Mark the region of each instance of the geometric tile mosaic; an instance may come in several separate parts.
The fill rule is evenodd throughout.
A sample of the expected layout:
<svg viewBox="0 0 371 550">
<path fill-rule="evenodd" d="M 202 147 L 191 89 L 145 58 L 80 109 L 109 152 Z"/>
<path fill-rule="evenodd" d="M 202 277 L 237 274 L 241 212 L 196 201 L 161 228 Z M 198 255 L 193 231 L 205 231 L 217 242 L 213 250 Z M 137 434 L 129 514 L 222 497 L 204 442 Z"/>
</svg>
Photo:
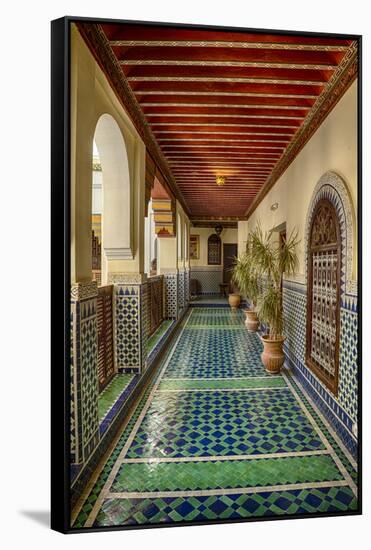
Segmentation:
<svg viewBox="0 0 371 550">
<path fill-rule="evenodd" d="M 335 434 L 293 378 L 288 385 L 283 375 L 271 376 L 266 375 L 260 360 L 260 341 L 257 335 L 245 331 L 242 311 L 236 315 L 227 308 L 194 308 L 187 317 L 180 335 L 171 345 L 161 363 L 158 371 L 134 409 L 113 450 L 73 513 L 73 526 L 79 528 L 97 526 L 159 524 L 217 519 L 228 519 L 352 510 L 357 508 L 356 487 L 357 477 L 354 462 Z M 217 359 L 210 350 L 216 343 L 223 359 L 213 371 L 212 365 Z M 185 357 L 186 351 L 194 341 L 200 343 Z"/>
<path fill-rule="evenodd" d="M 339 356 L 339 389 L 337 398 L 330 392 L 306 366 L 305 356 L 306 336 L 306 321 L 307 317 L 306 306 L 306 287 L 302 284 L 300 290 L 285 283 L 283 290 L 283 303 L 285 323 L 285 333 L 287 337 L 284 347 L 289 359 L 294 362 L 308 379 L 313 380 L 312 384 L 320 397 L 332 410 L 332 414 L 343 420 L 344 413 L 355 421 L 357 417 L 357 378 L 358 374 L 357 357 L 357 342 L 358 320 L 357 313 L 340 308 L 340 336 L 339 341 L 340 345 Z"/>
<path fill-rule="evenodd" d="M 172 378 L 184 377 L 191 378 L 203 378 L 261 376 L 269 376 L 261 364 L 260 357 L 262 350 L 262 345 L 258 337 L 252 333 L 248 333 L 243 325 L 240 316 L 240 326 L 231 330 L 226 330 L 224 326 L 206 330 L 198 330 L 186 329 L 171 359 L 165 376 Z M 225 314 L 224 308 L 210 308 L 211 313 L 203 314 L 201 309 L 195 309 L 191 322 L 196 324 L 205 317 L 209 321 L 215 318 L 220 320 L 221 315 Z"/>
<path fill-rule="evenodd" d="M 125 500 L 109 499 L 105 503 L 93 526 L 132 525 L 155 524 L 182 522 L 201 522 L 219 519 L 241 519 L 253 517 L 265 517 L 281 515 L 304 514 L 319 512 L 336 512 L 356 509 L 357 503 L 353 493 L 348 487 L 332 487 L 327 488 L 279 491 L 280 492 L 264 492 L 257 494 L 245 495 L 202 496 L 187 498 L 178 497 L 143 499 L 129 499 Z"/>
<path fill-rule="evenodd" d="M 97 340 L 97 301 L 95 296 L 79 301 L 72 301 L 71 306 L 71 428 L 72 440 L 71 438 L 72 463 L 81 464 L 87 460 L 99 441 L 98 398 Z M 80 284 L 80 296 L 84 296 L 84 289 Z"/>
<path fill-rule="evenodd" d="M 116 295 L 116 334 L 117 362 L 118 368 L 141 367 L 141 336 L 140 313 L 140 285 L 118 285 Z"/>
<path fill-rule="evenodd" d="M 284 331 L 286 336 L 285 347 L 303 364 L 305 364 L 306 332 L 306 321 L 307 317 L 306 304 L 306 293 L 296 291 L 285 286 L 283 287 L 283 298 L 284 320 L 285 324 Z M 302 288 L 306 290 L 305 286 Z"/>
<path fill-rule="evenodd" d="M 340 336 L 339 381 L 339 401 L 345 410 L 355 422 L 357 419 L 357 413 L 358 409 L 357 404 L 358 380 L 358 314 L 341 309 L 340 312 Z"/>
<path fill-rule="evenodd" d="M 153 457 L 170 457 L 244 455 L 298 451 L 307 451 L 323 449 L 323 444 L 306 418 L 288 387 L 273 389 L 244 391 L 182 392 L 157 394 L 153 399 L 150 407 L 127 453 L 128 458 Z"/>
<path fill-rule="evenodd" d="M 147 284 L 141 284 L 140 289 L 140 337 L 141 359 L 141 371 L 146 367 L 147 355 L 147 341 L 149 332 L 148 328 L 150 325 L 151 306 L 150 302 L 149 285 Z"/>
<path fill-rule="evenodd" d="M 195 267 L 191 269 L 190 278 L 198 281 L 199 289 L 201 295 L 206 294 L 217 294 L 221 291 L 219 285 L 222 283 L 223 273 L 222 269 L 218 267 L 211 269 L 204 269 Z"/>
<path fill-rule="evenodd" d="M 98 388 L 97 365 L 97 322 L 95 309 L 91 317 L 83 319 L 81 314 L 80 335 L 80 358 L 81 380 L 81 396 L 83 443 L 84 458 L 86 459 L 97 444 L 97 438 L 99 422 L 98 417 Z M 85 302 L 81 302 L 81 309 L 86 308 L 91 308 Z"/>
<path fill-rule="evenodd" d="M 179 309 L 183 309 L 185 305 L 184 294 L 185 296 L 185 274 L 183 271 L 179 271 L 178 274 L 178 305 Z"/>
<path fill-rule="evenodd" d="M 185 272 L 185 279 L 184 296 L 185 304 L 188 304 L 189 302 L 189 296 L 190 278 L 190 272 L 191 271 L 187 270 Z"/>
<path fill-rule="evenodd" d="M 166 307 L 165 316 L 168 319 L 177 319 L 178 315 L 178 277 L 177 273 L 165 273 L 164 276 L 165 302 Z"/>
</svg>

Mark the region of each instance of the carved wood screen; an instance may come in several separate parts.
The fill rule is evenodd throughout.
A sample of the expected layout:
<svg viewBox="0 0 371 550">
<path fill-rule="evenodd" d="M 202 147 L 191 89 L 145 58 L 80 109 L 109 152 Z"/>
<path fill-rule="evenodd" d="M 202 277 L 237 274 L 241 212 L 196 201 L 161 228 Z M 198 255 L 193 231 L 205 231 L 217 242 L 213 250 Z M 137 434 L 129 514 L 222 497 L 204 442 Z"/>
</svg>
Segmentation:
<svg viewBox="0 0 371 550">
<path fill-rule="evenodd" d="M 159 277 L 150 278 L 149 281 L 150 307 L 150 335 L 159 327 L 163 320 L 163 276 L 157 276 Z"/>
<path fill-rule="evenodd" d="M 318 203 L 313 214 L 308 244 L 308 308 L 306 360 L 309 367 L 333 393 L 337 395 L 338 385 L 339 343 L 340 309 L 339 305 L 340 297 L 341 240 L 338 219 L 334 208 L 328 200 L 322 199 Z"/>
<path fill-rule="evenodd" d="M 102 391 L 112 378 L 114 374 L 114 362 L 113 339 L 113 309 L 112 305 L 113 289 L 113 285 L 103 286 L 98 288 L 97 308 L 98 350 L 98 371 L 99 391 Z"/>
<path fill-rule="evenodd" d="M 221 240 L 219 236 L 215 234 L 213 234 L 209 237 L 208 242 L 208 264 L 211 265 L 220 265 L 221 263 Z"/>
<path fill-rule="evenodd" d="M 94 230 L 92 230 L 92 279 L 97 281 L 98 286 L 102 285 L 101 284 L 101 245 L 98 238 L 95 234 Z"/>
</svg>

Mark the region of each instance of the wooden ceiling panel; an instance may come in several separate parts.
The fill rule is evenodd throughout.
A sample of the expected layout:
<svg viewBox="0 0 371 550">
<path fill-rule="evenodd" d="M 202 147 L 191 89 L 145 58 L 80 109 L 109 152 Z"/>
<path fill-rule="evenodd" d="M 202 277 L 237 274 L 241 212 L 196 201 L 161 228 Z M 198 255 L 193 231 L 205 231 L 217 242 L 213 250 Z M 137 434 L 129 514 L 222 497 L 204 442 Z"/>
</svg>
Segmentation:
<svg viewBox="0 0 371 550">
<path fill-rule="evenodd" d="M 192 218 L 206 219 L 240 218 L 251 211 L 292 161 L 357 75 L 357 43 L 349 38 L 270 33 L 182 26 L 126 23 L 97 25 L 85 23 L 78 26 L 130 114 L 134 113 L 135 123 L 155 161 Z M 216 175 L 225 175 L 225 186 L 216 186 Z"/>
<path fill-rule="evenodd" d="M 343 38 L 309 36 L 307 35 L 299 35 L 295 33 L 282 34 L 268 33 L 261 31 L 248 31 L 241 29 L 237 29 L 233 31 L 225 30 L 196 27 L 191 28 L 180 25 L 129 23 L 107 23 L 102 25 L 103 30 L 109 40 L 119 40 L 132 41 L 136 43 L 139 41 L 172 41 L 176 42 L 183 41 L 214 41 L 238 43 L 269 43 L 301 45 L 312 45 L 321 46 L 326 49 L 330 46 L 342 47 L 351 45 L 351 40 Z"/>
<path fill-rule="evenodd" d="M 260 81 L 251 82 L 247 80 L 217 80 L 204 77 L 204 79 L 183 80 L 180 87 L 178 80 L 166 80 L 162 81 L 156 80 L 146 80 L 131 81 L 130 85 L 133 91 L 137 93 L 167 92 L 173 94 L 195 93 L 218 94 L 223 93 L 235 97 L 230 94 L 242 93 L 247 96 L 253 94 L 254 97 L 266 96 L 270 97 L 289 96 L 299 97 L 297 98 L 310 97 L 316 100 L 318 95 L 322 92 L 325 84 L 321 83 L 310 84 L 306 82 L 300 86 L 294 83 L 287 83 L 271 82 L 267 83 Z"/>
<path fill-rule="evenodd" d="M 234 64 L 241 63 L 261 63 L 274 64 L 328 66 L 335 68 L 344 55 L 345 51 L 321 51 L 286 49 L 224 47 L 201 47 L 195 46 L 191 47 L 173 46 L 151 46 L 148 53 L 148 47 L 142 46 L 116 46 L 112 43 L 112 47 L 117 59 L 125 64 L 140 64 L 178 63 L 204 62 L 206 58 L 209 62 Z"/>
<path fill-rule="evenodd" d="M 162 64 L 142 65 L 129 65 L 122 63 L 122 69 L 129 82 L 139 78 L 146 80 L 150 79 L 159 80 L 167 78 L 174 79 L 174 78 L 182 80 L 188 78 L 219 78 L 227 79 L 232 78 L 261 80 L 265 81 L 270 80 L 278 81 L 283 81 L 288 84 L 292 81 L 299 82 L 308 81 L 313 84 L 322 83 L 326 83 L 332 75 L 334 69 L 325 70 L 327 69 L 280 68 L 276 68 L 272 66 L 264 67 L 246 67 L 221 65 L 217 66 L 179 65 Z M 205 72 L 207 68 L 207 77 L 205 77 Z"/>
</svg>

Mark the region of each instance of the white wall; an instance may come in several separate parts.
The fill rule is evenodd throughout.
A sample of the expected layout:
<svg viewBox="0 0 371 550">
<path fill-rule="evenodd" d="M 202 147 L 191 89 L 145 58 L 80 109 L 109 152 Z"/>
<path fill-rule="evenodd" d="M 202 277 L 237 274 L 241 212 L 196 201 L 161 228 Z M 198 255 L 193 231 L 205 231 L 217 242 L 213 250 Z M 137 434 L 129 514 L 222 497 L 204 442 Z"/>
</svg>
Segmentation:
<svg viewBox="0 0 371 550">
<path fill-rule="evenodd" d="M 282 176 L 248 219 L 248 229 L 253 228 L 259 220 L 263 228 L 270 229 L 286 221 L 288 234 L 294 227 L 298 229 L 301 240 L 298 250 L 300 264 L 298 278 L 304 279 L 305 264 L 304 251 L 305 246 L 304 235 L 306 219 L 309 205 L 315 186 L 323 174 L 330 170 L 334 171 L 345 180 L 355 209 L 357 200 L 357 81 L 352 85 Z M 247 229 L 246 224 L 241 224 L 239 238 L 241 244 L 246 237 Z M 354 253 L 353 264 L 353 276 L 356 280 L 356 247 L 353 246 Z M 278 210 L 272 211 L 271 205 L 277 201 L 279 205 Z"/>
<path fill-rule="evenodd" d="M 212 228 L 203 228 L 191 227 L 190 234 L 200 235 L 200 258 L 197 260 L 190 260 L 191 268 L 195 267 L 206 266 L 208 265 L 208 252 L 207 243 L 209 236 L 216 231 Z M 222 232 L 220 236 L 222 242 L 222 246 L 221 265 L 223 264 L 223 243 L 238 243 L 238 234 L 237 229 L 225 228 Z"/>
</svg>

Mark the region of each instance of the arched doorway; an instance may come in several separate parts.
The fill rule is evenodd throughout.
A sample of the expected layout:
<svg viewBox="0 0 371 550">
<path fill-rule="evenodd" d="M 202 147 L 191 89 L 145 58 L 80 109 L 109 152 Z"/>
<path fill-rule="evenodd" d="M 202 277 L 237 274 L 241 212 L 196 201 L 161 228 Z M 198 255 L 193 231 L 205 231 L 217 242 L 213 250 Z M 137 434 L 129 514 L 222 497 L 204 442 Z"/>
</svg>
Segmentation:
<svg viewBox="0 0 371 550">
<path fill-rule="evenodd" d="M 110 114 L 103 114 L 98 120 L 94 134 L 95 156 L 99 159 L 101 174 L 101 261 L 101 281 L 104 285 L 107 281 L 107 264 L 108 260 L 133 259 L 131 227 L 132 221 L 130 171 L 127 151 L 123 135 L 115 119 Z M 98 203 L 93 194 L 93 205 Z M 94 193 L 94 180 L 92 192 Z"/>
<path fill-rule="evenodd" d="M 111 115 L 105 114 L 98 119 L 94 135 L 93 148 L 92 186 L 92 273 L 98 284 L 97 311 L 97 333 L 98 347 L 97 354 L 99 391 L 103 390 L 114 376 L 115 372 L 114 341 L 113 299 L 113 285 L 107 284 L 108 274 L 108 262 L 112 260 L 132 257 L 131 238 L 131 215 L 130 200 L 131 196 L 129 162 L 125 142 L 119 126 Z"/>
</svg>

